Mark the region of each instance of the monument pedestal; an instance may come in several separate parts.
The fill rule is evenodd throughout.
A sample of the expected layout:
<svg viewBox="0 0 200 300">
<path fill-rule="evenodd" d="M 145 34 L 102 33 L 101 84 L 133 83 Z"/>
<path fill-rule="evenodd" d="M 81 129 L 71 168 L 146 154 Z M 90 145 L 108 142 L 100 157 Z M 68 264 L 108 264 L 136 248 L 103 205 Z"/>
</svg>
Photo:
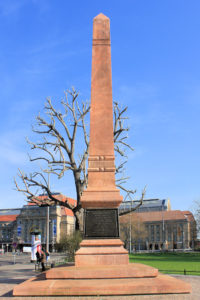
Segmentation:
<svg viewBox="0 0 200 300">
<path fill-rule="evenodd" d="M 81 241 L 81 247 L 76 253 L 74 266 L 65 266 L 54 268 L 42 274 L 16 286 L 13 291 L 13 296 L 80 296 L 115 295 L 128 295 L 161 294 L 182 294 L 191 292 L 190 284 L 167 275 L 160 274 L 157 269 L 146 265 L 134 263 L 130 264 L 127 250 L 124 249 L 123 242 L 119 239 L 92 239 Z"/>
<path fill-rule="evenodd" d="M 152 294 L 176 294 L 191 293 L 191 286 L 187 283 L 172 277 L 158 273 L 158 270 L 149 266 L 133 263 L 132 264 L 118 265 L 92 265 L 79 267 L 75 266 L 58 267 L 50 270 L 38 276 L 28 280 L 16 286 L 13 291 L 13 296 L 84 296 L 117 295 L 139 295 Z"/>
<path fill-rule="evenodd" d="M 109 265 L 124 265 L 129 263 L 128 251 L 124 249 L 123 244 L 123 242 L 119 239 L 96 239 L 92 240 L 83 240 L 80 245 L 80 249 L 76 252 L 75 259 L 75 264 L 77 267 L 82 266 L 88 266 Z"/>
</svg>

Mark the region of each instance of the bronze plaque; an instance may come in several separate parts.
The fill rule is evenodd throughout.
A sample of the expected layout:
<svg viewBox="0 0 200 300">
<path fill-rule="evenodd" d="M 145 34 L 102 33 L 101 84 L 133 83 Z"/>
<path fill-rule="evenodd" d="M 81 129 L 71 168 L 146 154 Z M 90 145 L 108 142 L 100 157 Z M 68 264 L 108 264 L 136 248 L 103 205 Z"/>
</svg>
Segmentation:
<svg viewBox="0 0 200 300">
<path fill-rule="evenodd" d="M 85 238 L 119 238 L 119 232 L 118 213 L 118 209 L 86 209 L 85 211 L 84 226 L 84 234 Z"/>
</svg>

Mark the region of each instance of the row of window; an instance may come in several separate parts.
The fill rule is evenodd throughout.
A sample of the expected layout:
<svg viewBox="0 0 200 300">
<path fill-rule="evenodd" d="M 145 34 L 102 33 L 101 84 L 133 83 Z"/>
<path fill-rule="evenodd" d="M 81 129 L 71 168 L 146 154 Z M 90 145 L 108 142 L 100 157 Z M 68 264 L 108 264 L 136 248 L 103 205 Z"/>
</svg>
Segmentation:
<svg viewBox="0 0 200 300">
<path fill-rule="evenodd" d="M 11 232 L 10 228 L 8 229 L 2 229 L 0 236 L 0 239 L 3 240 L 10 240 L 11 238 Z"/>
<path fill-rule="evenodd" d="M 170 243 L 171 241 L 176 242 L 182 242 L 184 238 L 183 224 L 173 225 L 167 225 L 161 224 L 163 225 L 150 225 L 150 233 L 149 238 L 150 236 L 150 241 L 154 242 L 154 241 L 158 242 L 160 241 L 164 241 L 167 239 Z"/>
</svg>

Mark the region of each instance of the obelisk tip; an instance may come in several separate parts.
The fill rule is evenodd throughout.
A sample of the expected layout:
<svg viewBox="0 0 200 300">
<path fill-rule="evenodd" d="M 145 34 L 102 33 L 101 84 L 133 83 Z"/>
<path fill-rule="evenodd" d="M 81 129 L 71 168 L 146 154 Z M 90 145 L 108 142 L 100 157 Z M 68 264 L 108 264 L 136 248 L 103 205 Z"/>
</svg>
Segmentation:
<svg viewBox="0 0 200 300">
<path fill-rule="evenodd" d="M 94 20 L 98 19 L 101 20 L 99 19 L 104 20 L 109 20 L 109 18 L 102 13 L 98 14 L 95 18 L 94 16 Z"/>
<path fill-rule="evenodd" d="M 106 40 L 110 40 L 110 19 L 106 16 L 104 14 L 100 13 L 100 14 L 96 16 L 93 20 L 93 40 L 99 39 Z"/>
</svg>

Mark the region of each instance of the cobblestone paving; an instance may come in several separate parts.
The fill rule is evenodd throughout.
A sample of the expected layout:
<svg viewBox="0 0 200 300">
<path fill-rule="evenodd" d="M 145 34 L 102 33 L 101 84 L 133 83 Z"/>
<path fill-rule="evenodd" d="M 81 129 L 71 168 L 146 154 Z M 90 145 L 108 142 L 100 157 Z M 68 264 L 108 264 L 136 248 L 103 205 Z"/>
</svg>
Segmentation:
<svg viewBox="0 0 200 300">
<path fill-rule="evenodd" d="M 91 300 L 93 299 L 98 300 L 141 300 L 158 300 L 162 299 L 169 300 L 200 300 L 200 276 L 194 276 L 174 275 L 174 277 L 178 278 L 190 283 L 192 287 L 192 294 L 178 295 L 179 294 L 173 295 L 160 295 L 126 296 L 111 296 L 93 297 L 95 296 L 87 297 L 26 297 L 12 297 L 12 291 L 15 285 L 16 285 L 31 277 L 35 276 L 39 273 L 35 269 L 34 264 L 31 264 L 29 255 L 23 255 L 15 257 L 15 265 L 14 262 L 14 257 L 10 254 L 5 254 L 0 256 L 0 299 L 6 299 L 4 300 L 13 299 L 19 300 L 17 299 L 26 300 L 33 299 L 37 300 L 42 299 L 47 299 L 52 300 L 56 299 Z"/>
</svg>

